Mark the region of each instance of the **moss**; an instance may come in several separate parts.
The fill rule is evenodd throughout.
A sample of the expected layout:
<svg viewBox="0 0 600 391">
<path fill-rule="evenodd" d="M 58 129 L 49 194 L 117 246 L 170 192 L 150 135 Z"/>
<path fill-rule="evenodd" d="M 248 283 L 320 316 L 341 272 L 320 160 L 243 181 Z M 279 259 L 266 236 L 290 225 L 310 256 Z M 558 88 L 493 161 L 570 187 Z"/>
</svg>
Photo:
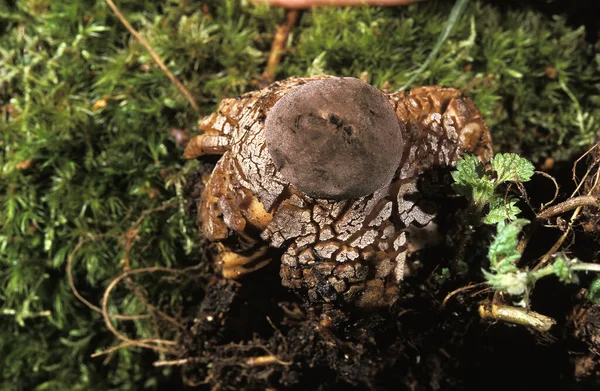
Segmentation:
<svg viewBox="0 0 600 391">
<path fill-rule="evenodd" d="M 583 28 L 574 30 L 566 26 L 564 20 L 558 17 L 550 19 L 532 11 L 514 11 L 500 12 L 491 6 L 474 3 L 467 10 L 462 20 L 427 71 L 414 81 L 414 85 L 440 84 L 459 88 L 472 97 L 487 118 L 498 150 L 516 152 L 538 161 L 548 156 L 564 161 L 592 141 L 600 115 L 600 55 L 593 53 L 592 46 L 585 41 Z M 298 32 L 292 55 L 287 57 L 281 70 L 282 77 L 294 74 L 310 73 L 314 71 L 347 76 L 358 76 L 363 72 L 368 72 L 374 85 L 381 86 L 387 81 L 395 88 L 402 86 L 427 56 L 441 30 L 450 5 L 431 4 L 395 9 L 357 8 L 340 10 L 321 9 L 303 17 L 302 29 Z"/>
<path fill-rule="evenodd" d="M 87 0 L 70 1 L 24 0 L 0 2 L 0 305 L 0 346 L 1 388 L 14 390 L 81 389 L 93 390 L 155 388 L 171 376 L 172 371 L 151 368 L 152 356 L 133 349 L 122 349 L 103 360 L 89 355 L 114 343 L 99 314 L 87 308 L 72 295 L 65 274 L 66 260 L 80 239 L 100 234 L 122 235 L 143 212 L 169 202 L 181 203 L 182 172 L 193 168 L 181 159 L 181 151 L 169 135 L 169 128 L 195 129 L 196 116 L 180 93 L 159 70 L 143 47 L 128 34 L 103 2 Z M 533 12 L 500 10 L 474 1 L 436 60 L 413 84 L 442 84 L 460 88 L 473 97 L 490 122 L 498 151 L 521 153 L 537 162 L 548 156 L 565 161 L 593 139 L 600 116 L 600 57 L 584 39 L 584 30 L 569 28 L 561 18 L 549 18 Z M 251 90 L 267 58 L 275 25 L 282 20 L 283 12 L 232 0 L 202 2 L 174 0 L 164 4 L 146 0 L 134 0 L 120 3 L 123 12 L 200 102 L 204 114 L 210 112 L 221 98 Z M 369 8 L 321 9 L 304 13 L 291 39 L 291 49 L 279 68 L 279 77 L 319 73 L 358 77 L 366 71 L 376 87 L 388 82 L 396 89 L 409 79 L 434 44 L 452 4 L 429 2 L 402 8 Z M 203 261 L 193 220 L 179 207 L 150 215 L 141 225 L 131 259 L 132 267 L 159 265 L 182 267 Z M 74 275 L 82 294 L 97 305 L 110 280 L 122 271 L 122 243 L 108 239 L 87 242 L 75 256 Z M 138 279 L 153 300 L 177 313 L 202 294 L 192 281 L 177 286 L 150 276 Z M 142 313 L 146 308 L 130 291 L 120 288 L 113 297 L 115 312 Z M 132 337 L 154 336 L 154 324 L 147 320 L 117 324 Z"/>
</svg>

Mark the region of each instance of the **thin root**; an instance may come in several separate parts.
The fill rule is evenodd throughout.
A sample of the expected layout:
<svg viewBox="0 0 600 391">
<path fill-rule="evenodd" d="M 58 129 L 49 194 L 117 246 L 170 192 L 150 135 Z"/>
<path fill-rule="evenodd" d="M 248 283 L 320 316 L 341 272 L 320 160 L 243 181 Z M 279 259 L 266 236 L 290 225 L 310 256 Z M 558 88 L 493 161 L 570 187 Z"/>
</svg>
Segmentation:
<svg viewBox="0 0 600 391">
<path fill-rule="evenodd" d="M 553 183 L 555 187 L 555 192 L 553 197 L 550 201 L 546 203 L 541 206 L 540 210 L 542 210 L 553 203 L 554 203 L 558 196 L 559 192 L 559 186 L 555 178 L 552 176 L 542 171 L 535 171 L 535 173 L 543 176 L 551 180 Z"/>
<path fill-rule="evenodd" d="M 130 339 L 116 330 L 111 321 L 108 311 L 108 300 L 112 291 L 121 280 L 135 274 L 154 272 L 162 272 L 179 274 L 183 274 L 183 271 L 164 267 L 155 266 L 153 267 L 140 268 L 127 271 L 116 278 L 110 283 L 105 292 L 102 299 L 102 313 L 107 327 L 117 338 L 126 342 L 129 342 L 133 345 L 147 348 L 164 352 L 168 352 L 169 350 L 160 345 L 174 345 L 177 344 L 173 341 L 157 339 L 150 339 L 134 340 Z"/>
<path fill-rule="evenodd" d="M 483 286 L 488 284 L 486 282 L 482 282 L 480 283 L 472 284 L 458 288 L 446 295 L 441 305 L 442 308 L 446 306 L 447 303 L 451 298 L 459 293 L 471 290 L 478 287 Z M 486 289 L 481 290 L 486 292 Z M 478 292 L 476 294 L 480 293 L 482 292 Z"/>
<path fill-rule="evenodd" d="M 155 367 L 176 366 L 182 366 L 196 361 L 199 359 L 191 357 L 193 358 L 189 358 L 174 360 L 163 360 L 154 362 L 153 365 Z"/>
<path fill-rule="evenodd" d="M 578 192 L 580 188 L 591 171 L 593 167 L 598 162 L 595 162 L 589 167 L 581 181 L 578 182 L 576 175 L 577 166 L 582 159 L 592 152 L 595 148 L 599 147 L 600 143 L 599 141 L 590 148 L 581 156 L 576 160 L 573 166 L 572 171 L 572 180 L 578 184 L 571 196 L 575 196 Z"/>
<path fill-rule="evenodd" d="M 78 244 L 74 247 L 67 260 L 67 264 L 66 268 L 68 281 L 70 287 L 74 295 L 84 304 L 89 308 L 99 313 L 102 313 L 101 308 L 93 304 L 81 295 L 76 287 L 72 270 L 72 267 L 75 256 L 85 243 L 98 239 L 111 238 L 116 238 L 116 235 L 100 234 L 94 236 L 88 237 L 80 240 Z M 148 318 L 149 314 L 143 314 L 141 315 L 111 315 L 111 319 L 126 320 L 134 320 Z"/>
</svg>

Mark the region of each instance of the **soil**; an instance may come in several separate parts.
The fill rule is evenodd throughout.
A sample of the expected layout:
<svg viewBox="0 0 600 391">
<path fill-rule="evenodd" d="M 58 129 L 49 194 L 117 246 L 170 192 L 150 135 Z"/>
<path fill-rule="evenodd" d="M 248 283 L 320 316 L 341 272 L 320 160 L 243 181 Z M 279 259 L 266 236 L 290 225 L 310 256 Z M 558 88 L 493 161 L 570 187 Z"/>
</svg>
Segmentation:
<svg viewBox="0 0 600 391">
<path fill-rule="evenodd" d="M 367 390 L 465 390 L 592 389 L 600 369 L 600 306 L 589 303 L 584 287 L 589 285 L 591 278 L 584 275 L 580 285 L 564 285 L 552 278 L 540 280 L 530 301 L 532 310 L 554 318 L 557 324 L 547 333 L 499 322 L 493 324 L 480 319 L 477 310 L 480 301 L 492 299 L 493 293 L 482 288 L 467 290 L 455 295 L 443 306 L 443 299 L 455 289 L 484 280 L 480 270 L 485 266 L 485 250 L 493 234 L 493 229 L 478 229 L 464 252 L 465 264 L 462 269 L 448 262 L 453 258 L 452 241 L 411 255 L 412 274 L 403 281 L 401 299 L 389 309 L 373 312 L 360 312 L 343 308 L 329 312 L 307 302 L 303 296 L 281 286 L 278 261 L 238 282 L 220 278 L 213 272 L 203 298 L 180 339 L 180 358 L 187 360 L 181 371 L 188 389 L 236 390 L 245 389 L 331 390 L 336 389 Z M 598 232 L 583 221 L 576 230 L 574 243 L 568 248 L 569 256 L 592 260 L 600 251 Z M 523 258 L 525 263 L 539 258 L 561 234 L 560 228 L 540 228 L 534 232 Z M 549 181 L 536 177 L 526 188 L 531 205 L 541 205 L 553 191 Z M 562 184 L 561 195 L 570 194 L 571 166 L 561 165 L 550 172 Z M 199 174 L 190 191 L 190 201 L 198 197 L 203 188 Z M 448 212 L 440 221 L 448 227 L 457 224 L 454 212 Z M 452 277 L 444 282 L 440 276 L 441 267 L 450 267 Z M 585 219 L 597 218 L 597 213 L 587 209 Z M 596 163 L 599 156 L 590 156 L 588 164 Z M 457 211 L 461 205 L 454 204 L 445 209 Z M 194 202 L 190 202 L 190 213 L 195 213 Z M 533 218 L 532 211 L 524 217 Z"/>
</svg>

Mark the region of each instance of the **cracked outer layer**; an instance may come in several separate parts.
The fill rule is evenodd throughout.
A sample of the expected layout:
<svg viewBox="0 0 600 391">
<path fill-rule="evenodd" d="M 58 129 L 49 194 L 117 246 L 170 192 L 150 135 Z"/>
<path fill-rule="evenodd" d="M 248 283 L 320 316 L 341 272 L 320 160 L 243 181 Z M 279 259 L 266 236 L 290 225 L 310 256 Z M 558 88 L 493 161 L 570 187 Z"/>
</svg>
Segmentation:
<svg viewBox="0 0 600 391">
<path fill-rule="evenodd" d="M 403 148 L 399 162 L 388 155 L 395 173 L 389 181 L 368 195 L 350 199 L 326 199 L 312 197 L 290 183 L 274 163 L 268 150 L 265 133 L 265 121 L 274 105 L 288 92 L 311 81 L 329 79 L 329 76 L 300 78 L 294 77 L 273 84 L 265 89 L 222 101 L 217 111 L 201 121 L 200 127 L 205 133 L 191 140 L 185 152 L 186 158 L 210 153 L 222 155 L 207 183 L 201 201 L 198 219 L 204 233 L 209 240 L 219 242 L 219 259 L 224 277 L 235 278 L 260 267 L 267 261 L 264 257 L 266 245 L 283 250 L 280 273 L 283 285 L 305 292 L 311 301 L 321 303 L 346 303 L 365 309 L 387 306 L 394 302 L 398 295 L 408 248 L 420 246 L 411 242 L 410 232 L 421 228 L 430 229 L 437 209 L 427 198 L 427 193 L 435 193 L 437 171 L 455 166 L 456 160 L 464 153 L 476 154 L 482 161 L 488 161 L 492 155 L 491 138 L 483 118 L 470 99 L 461 97 L 458 90 L 436 86 L 416 88 L 410 91 L 384 94 L 399 121 Z"/>
</svg>

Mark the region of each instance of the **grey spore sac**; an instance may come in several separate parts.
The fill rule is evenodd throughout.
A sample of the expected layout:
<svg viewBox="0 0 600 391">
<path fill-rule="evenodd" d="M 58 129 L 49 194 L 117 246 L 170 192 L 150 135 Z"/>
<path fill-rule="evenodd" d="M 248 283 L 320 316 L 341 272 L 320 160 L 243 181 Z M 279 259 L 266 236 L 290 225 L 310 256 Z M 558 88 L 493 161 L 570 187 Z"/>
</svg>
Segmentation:
<svg viewBox="0 0 600 391">
<path fill-rule="evenodd" d="M 372 193 L 390 182 L 400 161 L 404 147 L 402 141 L 403 130 L 391 104 L 382 92 L 359 79 L 346 77 L 312 81 L 298 87 L 286 94 L 274 105 L 266 119 L 264 131 L 269 152 L 277 168 L 288 181 L 308 195 L 317 198 L 338 200 L 362 197 Z"/>
</svg>

